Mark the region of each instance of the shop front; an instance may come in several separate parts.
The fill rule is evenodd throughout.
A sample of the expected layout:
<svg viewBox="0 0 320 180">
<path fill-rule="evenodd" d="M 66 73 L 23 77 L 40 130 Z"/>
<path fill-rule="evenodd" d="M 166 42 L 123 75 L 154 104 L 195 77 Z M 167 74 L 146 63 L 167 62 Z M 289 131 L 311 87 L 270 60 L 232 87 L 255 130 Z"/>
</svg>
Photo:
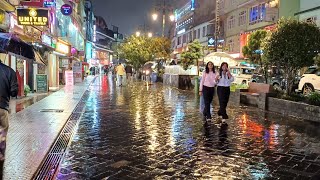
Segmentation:
<svg viewBox="0 0 320 180">
<path fill-rule="evenodd" d="M 56 43 L 56 47 L 55 50 L 50 56 L 48 65 L 49 69 L 49 89 L 52 90 L 57 90 L 59 89 L 59 85 L 65 85 L 65 72 L 72 69 L 71 67 L 71 63 L 69 59 L 71 50 L 70 45 L 66 42 L 59 39 L 58 39 Z"/>
</svg>

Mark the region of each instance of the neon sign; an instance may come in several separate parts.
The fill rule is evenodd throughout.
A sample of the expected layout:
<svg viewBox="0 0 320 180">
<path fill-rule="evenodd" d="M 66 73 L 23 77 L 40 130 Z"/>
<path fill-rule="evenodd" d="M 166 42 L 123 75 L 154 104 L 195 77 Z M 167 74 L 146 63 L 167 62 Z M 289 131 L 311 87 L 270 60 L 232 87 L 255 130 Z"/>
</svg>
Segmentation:
<svg viewBox="0 0 320 180">
<path fill-rule="evenodd" d="M 18 25 L 26 25 L 43 26 L 47 26 L 48 24 L 48 10 L 41 9 L 37 9 L 31 8 L 32 9 L 25 8 L 27 9 L 17 9 L 18 23 Z"/>
<path fill-rule="evenodd" d="M 72 14 L 72 6 L 68 4 L 65 4 L 61 6 L 61 10 L 60 8 L 62 14 L 67 16 Z"/>
</svg>

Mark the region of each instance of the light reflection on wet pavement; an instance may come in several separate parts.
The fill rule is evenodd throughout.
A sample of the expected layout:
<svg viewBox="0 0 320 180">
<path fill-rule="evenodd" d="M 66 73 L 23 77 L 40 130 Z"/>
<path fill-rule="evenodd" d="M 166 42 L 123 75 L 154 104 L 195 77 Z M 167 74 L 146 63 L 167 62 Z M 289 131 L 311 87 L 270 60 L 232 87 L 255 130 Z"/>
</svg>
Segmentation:
<svg viewBox="0 0 320 180">
<path fill-rule="evenodd" d="M 45 98 L 52 93 L 46 93 L 44 94 L 36 94 L 31 97 L 23 97 L 23 99 L 17 99 L 13 98 L 10 102 L 10 108 L 9 106 L 10 112 L 10 114 L 17 113 L 34 104 Z"/>
<path fill-rule="evenodd" d="M 60 167 L 57 179 L 194 179 L 320 179 L 320 125 L 284 117 L 271 113 L 266 113 L 255 108 L 247 107 L 229 108 L 229 126 L 219 128 L 212 123 L 204 127 L 199 109 L 199 98 L 192 93 L 162 86 L 161 84 L 146 86 L 142 83 L 136 83 L 123 87 L 115 87 L 113 82 L 105 77 L 101 77 L 90 88 L 90 95 L 87 100 L 85 111 L 80 121 L 79 128 L 65 157 Z"/>
</svg>

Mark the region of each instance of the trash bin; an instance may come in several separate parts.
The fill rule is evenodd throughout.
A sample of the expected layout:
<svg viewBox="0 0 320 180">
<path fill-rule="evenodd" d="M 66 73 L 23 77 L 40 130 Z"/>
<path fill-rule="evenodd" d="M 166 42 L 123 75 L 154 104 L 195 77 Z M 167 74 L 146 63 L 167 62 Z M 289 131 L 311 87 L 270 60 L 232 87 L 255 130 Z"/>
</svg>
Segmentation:
<svg viewBox="0 0 320 180">
<path fill-rule="evenodd" d="M 199 93 L 199 89 L 200 79 L 198 76 L 195 76 L 194 79 L 194 89 L 195 93 Z"/>
<path fill-rule="evenodd" d="M 154 83 L 157 81 L 157 73 L 153 72 L 151 75 L 151 82 Z"/>
</svg>

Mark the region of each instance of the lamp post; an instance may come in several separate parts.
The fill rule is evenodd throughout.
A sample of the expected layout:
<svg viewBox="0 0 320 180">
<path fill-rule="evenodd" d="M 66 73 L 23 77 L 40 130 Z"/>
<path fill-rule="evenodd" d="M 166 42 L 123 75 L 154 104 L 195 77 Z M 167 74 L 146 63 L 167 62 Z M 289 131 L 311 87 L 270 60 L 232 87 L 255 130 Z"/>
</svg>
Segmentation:
<svg viewBox="0 0 320 180">
<path fill-rule="evenodd" d="M 162 0 L 163 4 L 162 2 L 161 4 L 156 6 L 156 11 L 158 11 L 162 12 L 162 36 L 163 38 L 165 33 L 166 17 L 166 13 L 168 12 L 172 12 L 173 10 L 173 8 L 167 4 L 166 5 L 166 0 Z M 155 12 L 152 16 L 153 20 L 156 21 L 158 17 L 158 14 L 156 13 Z M 172 23 L 175 19 L 174 15 L 172 13 L 170 16 L 169 14 L 169 18 Z"/>
<path fill-rule="evenodd" d="M 145 22 L 142 27 L 141 25 L 135 33 L 135 34 L 137 37 L 144 36 L 149 37 L 149 38 L 153 37 L 153 33 L 148 30 L 150 29 L 146 26 Z"/>
</svg>

